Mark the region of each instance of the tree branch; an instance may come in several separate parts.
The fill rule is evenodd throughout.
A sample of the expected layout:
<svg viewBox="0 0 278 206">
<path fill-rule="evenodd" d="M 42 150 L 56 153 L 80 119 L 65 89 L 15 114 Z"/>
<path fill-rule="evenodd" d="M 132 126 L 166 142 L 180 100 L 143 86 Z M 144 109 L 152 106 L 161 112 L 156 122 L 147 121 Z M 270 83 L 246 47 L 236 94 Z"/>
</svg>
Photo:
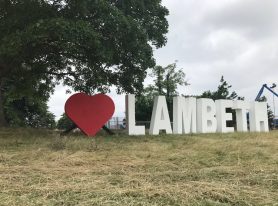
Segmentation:
<svg viewBox="0 0 278 206">
<path fill-rule="evenodd" d="M 44 73 L 46 73 L 46 74 L 58 76 L 64 76 L 69 75 L 73 76 L 76 74 L 73 72 L 63 72 L 59 73 L 48 71 Z"/>
</svg>

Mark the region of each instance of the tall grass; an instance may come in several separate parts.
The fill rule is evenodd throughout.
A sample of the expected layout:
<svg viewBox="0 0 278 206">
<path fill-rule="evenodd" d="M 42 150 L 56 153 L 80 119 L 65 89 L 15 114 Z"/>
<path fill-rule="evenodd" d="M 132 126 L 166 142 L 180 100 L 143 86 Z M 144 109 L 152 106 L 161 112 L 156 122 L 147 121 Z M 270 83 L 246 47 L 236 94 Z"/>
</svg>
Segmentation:
<svg viewBox="0 0 278 206">
<path fill-rule="evenodd" d="M 122 135 L 109 136 L 100 135 L 95 139 L 90 139 L 81 135 L 74 135 L 61 138 L 56 132 L 25 129 L 0 129 L 0 205 L 155 205 L 278 205 L 278 132 L 264 133 L 240 133 L 196 135 L 176 135 L 142 136 L 137 137 Z"/>
</svg>

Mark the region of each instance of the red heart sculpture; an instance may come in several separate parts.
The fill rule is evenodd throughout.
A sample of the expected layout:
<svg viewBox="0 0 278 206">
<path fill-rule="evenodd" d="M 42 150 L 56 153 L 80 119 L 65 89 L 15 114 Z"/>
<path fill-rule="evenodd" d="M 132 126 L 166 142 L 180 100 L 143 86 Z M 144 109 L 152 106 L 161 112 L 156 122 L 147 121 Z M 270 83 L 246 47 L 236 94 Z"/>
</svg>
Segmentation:
<svg viewBox="0 0 278 206">
<path fill-rule="evenodd" d="M 92 96 L 82 93 L 78 93 L 73 95 L 66 101 L 65 106 L 65 112 L 70 119 L 88 136 L 94 136 L 112 116 L 114 112 L 115 106 L 113 100 L 109 97 L 103 94 L 99 94 Z"/>
</svg>

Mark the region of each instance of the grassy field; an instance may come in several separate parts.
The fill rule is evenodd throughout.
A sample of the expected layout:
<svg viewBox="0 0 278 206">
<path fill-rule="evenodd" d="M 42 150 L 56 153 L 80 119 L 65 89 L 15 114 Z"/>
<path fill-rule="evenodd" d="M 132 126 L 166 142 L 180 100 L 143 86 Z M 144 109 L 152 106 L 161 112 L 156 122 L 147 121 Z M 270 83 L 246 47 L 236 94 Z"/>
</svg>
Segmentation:
<svg viewBox="0 0 278 206">
<path fill-rule="evenodd" d="M 13 131 L 1 129 L 0 134 L 0 205 L 139 205 L 278 205 L 278 131 L 266 134 L 246 133 L 175 136 L 171 135 L 132 137 L 123 135 L 107 136 L 98 136 L 96 142 L 81 135 L 75 135 L 61 138 L 56 132 L 17 129 Z"/>
</svg>

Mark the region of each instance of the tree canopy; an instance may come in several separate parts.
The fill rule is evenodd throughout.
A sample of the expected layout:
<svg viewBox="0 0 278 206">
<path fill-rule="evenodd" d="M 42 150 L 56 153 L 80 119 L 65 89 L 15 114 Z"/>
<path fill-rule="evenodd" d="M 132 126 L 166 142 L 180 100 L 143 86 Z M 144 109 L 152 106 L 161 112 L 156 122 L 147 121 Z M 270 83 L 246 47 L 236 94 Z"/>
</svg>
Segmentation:
<svg viewBox="0 0 278 206">
<path fill-rule="evenodd" d="M 223 99 L 234 100 L 244 100 L 244 97 L 238 96 L 238 94 L 234 91 L 230 91 L 232 85 L 229 85 L 222 75 L 220 81 L 220 83 L 216 91 L 211 91 L 209 90 L 202 93 L 199 97 L 202 98 L 209 98 L 215 100 Z M 227 125 L 231 127 L 235 127 L 236 129 L 236 114 L 234 110 L 231 109 L 233 108 L 227 108 L 225 112 L 232 113 L 233 117 L 233 120 L 231 121 L 227 121 Z"/>
<path fill-rule="evenodd" d="M 11 126 L 15 126 L 26 127 L 24 126 L 39 128 L 54 128 L 56 123 L 55 122 L 55 116 L 48 111 L 47 101 L 49 97 L 48 85 L 42 82 L 37 82 L 32 76 L 32 74 L 28 74 L 24 80 L 18 79 L 11 79 L 2 87 L 4 100 L 3 104 L 4 108 L 5 116 L 7 123 Z M 21 92 L 18 91 L 20 87 Z"/>
<path fill-rule="evenodd" d="M 63 114 L 60 118 L 57 123 L 57 129 L 64 130 L 66 130 L 72 127 L 74 123 L 69 119 L 65 113 L 63 113 Z"/>
<path fill-rule="evenodd" d="M 151 71 L 151 72 L 150 76 L 154 78 L 154 85 L 149 85 L 146 89 L 146 91 L 149 91 L 157 95 L 163 95 L 167 98 L 177 95 L 178 95 L 178 91 L 177 90 L 178 86 L 185 86 L 189 85 L 185 78 L 185 74 L 182 69 L 177 69 L 177 62 L 170 64 L 165 67 L 159 66 L 155 66 Z"/>
<path fill-rule="evenodd" d="M 107 92 L 112 85 L 117 86 L 117 92 L 137 92 L 143 89 L 143 83 L 147 69 L 156 65 L 153 56 L 153 48 L 165 46 L 168 27 L 166 17 L 169 11 L 161 4 L 161 0 L 145 0 L 141 1 L 123 0 L 0 0 L 0 6 L 0 122 L 3 126 L 3 106 L 4 88 L 7 82 L 21 80 L 27 84 L 33 76 L 31 83 L 35 81 L 35 85 L 46 84 L 45 92 L 49 92 L 59 82 L 72 87 L 76 91 L 82 91 L 87 93 L 102 92 Z M 14 91 L 23 95 L 25 91 L 18 87 Z"/>
<path fill-rule="evenodd" d="M 225 81 L 223 76 L 221 76 L 220 83 L 216 91 L 211 91 L 209 90 L 202 93 L 200 97 L 203 98 L 210 98 L 214 100 L 222 99 L 226 99 L 235 100 L 235 99 L 242 100 L 245 98 L 238 96 L 236 92 L 234 91 L 231 92 L 230 89 L 233 86 L 231 85 L 230 85 Z"/>
<path fill-rule="evenodd" d="M 178 86 L 187 86 L 188 84 L 185 78 L 186 76 L 182 69 L 177 69 L 177 64 L 176 62 L 163 67 L 158 65 L 151 69 L 150 76 L 154 79 L 154 84 L 149 85 L 145 88 L 143 93 L 137 97 L 136 108 L 136 119 L 139 121 L 150 121 L 152 112 L 153 102 L 153 97 L 160 95 L 166 96 L 166 99 L 170 115 L 170 119 L 172 119 L 172 114 L 173 110 L 172 108 L 173 100 L 173 96 L 179 95 L 178 90 Z"/>
</svg>

